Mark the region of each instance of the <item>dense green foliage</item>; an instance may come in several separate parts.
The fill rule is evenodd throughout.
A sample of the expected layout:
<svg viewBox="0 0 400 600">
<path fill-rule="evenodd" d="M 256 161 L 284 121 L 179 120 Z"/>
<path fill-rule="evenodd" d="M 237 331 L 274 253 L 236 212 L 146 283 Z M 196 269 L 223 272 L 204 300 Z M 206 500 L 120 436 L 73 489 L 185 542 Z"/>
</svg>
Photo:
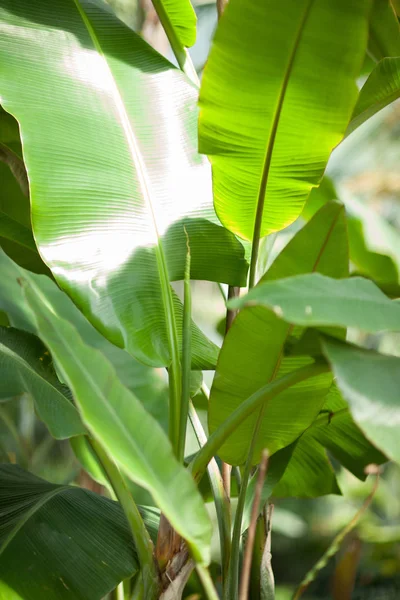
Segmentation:
<svg viewBox="0 0 400 600">
<path fill-rule="evenodd" d="M 272 499 L 342 494 L 337 475 L 339 465 L 363 482 L 369 474 L 379 481 L 379 466 L 390 460 L 399 463 L 400 357 L 367 346 L 364 335 L 400 332 L 399 250 L 384 251 L 371 247 L 361 214 L 348 214 L 325 170 L 333 149 L 400 96 L 400 38 L 398 17 L 390 0 L 230 0 L 220 19 L 200 85 L 187 49 L 196 41 L 196 16 L 189 0 L 153 0 L 154 9 L 176 59 L 177 68 L 116 17 L 102 0 L 0 0 L 0 415 L 18 448 L 0 446 L 0 600 L 101 600 L 109 594 L 117 600 L 178 600 L 194 589 L 209 600 L 272 600 L 275 596 L 270 557 Z M 32 403 L 46 443 L 37 450 L 39 458 L 53 438 L 72 449 L 80 473 L 51 483 L 34 475 L 32 451 L 19 440 L 14 411 L 19 398 Z M 225 316 L 221 348 L 210 320 L 200 328 L 192 300 L 200 280 L 223 291 Z M 273 252 L 275 236 L 294 223 L 289 242 Z M 219 542 L 217 554 L 212 545 L 214 511 Z M 205 292 L 201 299 L 207 314 L 212 301 Z M 340 536 L 326 556 L 339 549 Z M 210 392 L 202 378 L 212 381 Z"/>
</svg>

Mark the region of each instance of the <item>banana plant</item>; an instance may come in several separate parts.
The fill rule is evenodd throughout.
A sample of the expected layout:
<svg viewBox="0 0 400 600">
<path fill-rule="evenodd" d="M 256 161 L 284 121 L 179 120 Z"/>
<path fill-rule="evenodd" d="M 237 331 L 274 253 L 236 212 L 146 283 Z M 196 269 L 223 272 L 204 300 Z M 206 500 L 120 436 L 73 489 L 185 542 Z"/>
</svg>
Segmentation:
<svg viewBox="0 0 400 600">
<path fill-rule="evenodd" d="M 346 212 L 324 175 L 331 152 L 362 123 L 400 96 L 400 42 L 398 18 L 387 0 L 230 0 L 221 15 L 200 85 L 187 50 L 197 38 L 195 14 L 189 0 L 152 0 L 179 67 L 174 67 L 99 0 L 1 0 L 0 6 L 0 270 L 0 415 L 15 441 L 19 436 L 12 420 L 13 408 L 22 396 L 32 400 L 37 422 L 60 444 L 69 444 L 79 471 L 97 488 L 87 489 L 75 474 L 66 481 L 48 481 L 34 472 L 30 449 L 22 444 L 24 460 L 0 437 L 0 598 L 18 600 L 179 600 L 195 593 L 208 600 L 272 600 L 275 596 L 271 563 L 272 503 L 283 497 L 341 494 L 331 458 L 361 480 L 387 460 L 400 461 L 398 443 L 400 359 L 347 341 L 347 328 L 370 334 L 400 331 L 399 268 L 393 258 L 368 250 L 362 224 Z M 216 344 L 211 322 L 197 322 L 198 280 L 223 292 L 226 314 L 222 344 Z M 271 262 L 265 254 L 276 235 L 296 220 L 298 232 Z M 220 550 L 211 553 L 210 503 L 215 506 Z M 359 77 L 367 55 L 373 58 L 371 73 L 360 89 Z M 209 313 L 213 294 L 202 293 L 201 302 Z M 204 372 L 212 383 L 210 391 L 202 379 Z"/>
</svg>

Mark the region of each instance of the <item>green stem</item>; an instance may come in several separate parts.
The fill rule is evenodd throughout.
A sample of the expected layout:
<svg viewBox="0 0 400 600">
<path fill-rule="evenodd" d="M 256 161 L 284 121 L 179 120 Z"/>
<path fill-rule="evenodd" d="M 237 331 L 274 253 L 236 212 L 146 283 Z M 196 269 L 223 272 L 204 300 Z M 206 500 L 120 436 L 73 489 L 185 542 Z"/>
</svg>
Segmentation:
<svg viewBox="0 0 400 600">
<path fill-rule="evenodd" d="M 191 257 L 190 252 L 189 239 L 185 228 L 187 240 L 187 249 L 184 279 L 184 295 L 183 316 L 182 339 L 182 377 L 181 394 L 180 417 L 180 425 L 178 445 L 178 459 L 183 465 L 185 447 L 187 423 L 188 419 L 190 395 L 191 359 L 191 308 L 192 304 L 191 299 L 190 274 Z"/>
<path fill-rule="evenodd" d="M 237 600 L 238 596 L 239 568 L 241 541 L 241 531 L 243 514 L 248 484 L 250 477 L 256 443 L 262 419 L 258 417 L 254 430 L 245 467 L 243 473 L 241 486 L 235 516 L 232 539 L 232 545 L 228 576 L 228 583 L 225 596 L 226 600 Z M 260 410 L 261 417 L 265 408 L 265 403 Z"/>
<path fill-rule="evenodd" d="M 178 63 L 181 70 L 199 87 L 199 80 L 188 51 L 181 43 L 171 22 L 165 10 L 163 0 L 151 0 L 156 11 Z"/>
<path fill-rule="evenodd" d="M 207 568 L 201 565 L 197 565 L 196 568 L 198 574 L 206 596 L 206 600 L 219 600 L 219 597 L 212 581 L 211 577 Z"/>
<path fill-rule="evenodd" d="M 222 581 L 224 586 L 227 575 L 231 546 L 231 529 L 230 506 L 230 500 L 226 493 L 219 468 L 215 460 L 216 459 L 212 459 L 207 467 L 208 475 L 213 496 L 217 517 L 221 553 L 222 575 Z M 200 448 L 206 444 L 207 438 L 196 411 L 192 403 L 190 403 L 189 414 L 193 429 L 199 444 Z"/>
<path fill-rule="evenodd" d="M 273 398 L 286 389 L 304 380 L 317 376 L 330 370 L 326 363 L 315 362 L 315 363 L 303 367 L 269 383 L 259 389 L 242 403 L 214 432 L 209 438 L 207 442 L 194 458 L 189 467 L 196 482 L 200 481 L 210 460 L 217 454 L 219 449 L 236 428 L 256 410 L 265 403 Z M 247 488 L 243 481 L 240 488 Z"/>
<path fill-rule="evenodd" d="M 91 438 L 89 442 L 105 472 L 112 486 L 116 496 L 124 512 L 130 527 L 138 557 L 144 586 L 146 600 L 156 600 L 158 596 L 159 586 L 159 580 L 153 552 L 153 544 L 139 511 L 116 464 L 112 461 L 99 443 Z"/>
</svg>

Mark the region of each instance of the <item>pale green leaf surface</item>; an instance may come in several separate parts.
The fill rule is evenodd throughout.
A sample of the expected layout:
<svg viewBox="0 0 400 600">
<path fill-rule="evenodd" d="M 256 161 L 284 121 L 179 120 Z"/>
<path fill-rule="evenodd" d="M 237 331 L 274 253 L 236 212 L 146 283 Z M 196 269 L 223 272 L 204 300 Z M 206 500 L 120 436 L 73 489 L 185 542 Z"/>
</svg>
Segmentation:
<svg viewBox="0 0 400 600">
<path fill-rule="evenodd" d="M 343 396 L 347 400 L 353 418 L 368 439 L 390 458 L 398 462 L 400 461 L 399 427 L 400 419 L 400 358 L 394 356 L 384 355 L 369 350 L 328 339 L 324 339 L 323 344 L 324 351 L 331 365 L 336 378 L 336 383 Z"/>
<path fill-rule="evenodd" d="M 370 333 L 381 331 L 400 331 L 400 304 L 389 299 L 372 281 L 359 277 L 338 280 L 316 273 L 310 273 L 272 281 L 263 282 L 240 299 L 231 300 L 230 305 L 235 308 L 251 305 L 255 305 L 269 307 L 272 312 L 288 323 L 304 326 L 331 326 L 354 327 Z"/>
<path fill-rule="evenodd" d="M 218 27 L 202 79 L 200 101 L 199 147 L 201 152 L 208 155 L 213 167 L 214 196 L 217 214 L 226 227 L 246 239 L 253 239 L 257 204 L 263 215 L 260 231 L 261 236 L 282 229 L 297 218 L 310 191 L 320 181 L 331 151 L 341 140 L 357 99 L 356 78 L 361 67 L 367 40 L 369 10 L 371 3 L 367 0 L 279 0 L 232 0 L 228 4 Z"/>
<path fill-rule="evenodd" d="M 400 34 L 399 23 L 394 10 L 391 0 L 373 0 L 373 4 L 371 13 L 368 46 L 369 53 L 377 62 L 387 57 L 400 56 Z"/>
<path fill-rule="evenodd" d="M 224 341 L 219 357 L 210 397 L 209 426 L 211 433 L 249 396 L 272 379 L 279 377 L 312 361 L 308 356 L 283 356 L 284 348 L 290 336 L 297 335 L 290 326 L 272 312 L 262 307 L 246 307 L 236 317 Z M 304 228 L 299 231 L 276 259 L 254 290 L 258 290 L 264 281 L 272 281 L 298 273 L 305 273 L 315 270 L 337 277 L 344 277 L 348 272 L 348 258 L 346 229 L 343 205 L 331 203 L 322 208 Z M 266 407 L 254 455 L 254 462 L 257 463 L 262 449 L 267 447 L 271 454 L 294 441 L 318 414 L 331 382 L 331 374 L 325 374 L 303 382 L 287 390 L 269 402 Z M 228 439 L 218 452 L 221 458 L 230 464 L 242 464 L 246 459 L 258 412 L 242 424 Z M 296 419 L 291 418 L 296 413 Z"/>
<path fill-rule="evenodd" d="M 68 388 L 60 384 L 52 366 L 49 362 L 50 358 L 45 348 L 38 338 L 29 333 L 6 327 L 0 327 L 0 398 L 6 398 L 20 395 L 26 392 L 30 394 L 34 401 L 37 413 L 47 426 L 52 436 L 58 439 L 62 439 L 81 434 L 86 431 L 77 410 L 71 401 Z"/>
<path fill-rule="evenodd" d="M 178 353 L 169 281 L 183 278 L 185 255 L 185 227 L 189 236 L 192 256 L 192 278 L 213 280 L 238 285 L 245 283 L 247 267 L 243 247 L 230 232 L 219 226 L 212 205 L 210 168 L 207 160 L 197 154 L 197 91 L 184 76 L 109 12 L 89 0 L 56 0 L 50 4 L 46 0 L 5 0 L 0 10 L 3 28 L 0 46 L 0 91 L 3 106 L 18 119 L 30 184 L 34 235 L 42 256 L 58 281 L 96 327 L 114 343 L 125 348 L 137 358 L 154 366 L 167 366 Z M 181 320 L 181 306 L 176 302 L 179 312 L 175 319 Z"/>
<path fill-rule="evenodd" d="M 143 407 L 139 400 L 120 382 L 113 367 L 99 351 L 89 349 L 73 326 L 53 313 L 37 286 L 25 285 L 25 292 L 28 303 L 35 315 L 41 338 L 46 344 L 71 390 L 84 422 L 92 434 L 118 464 L 127 476 L 150 492 L 159 507 L 175 529 L 187 542 L 197 561 L 208 563 L 211 537 L 211 525 L 200 495 L 190 474 L 175 458 L 169 440 L 161 427 Z"/>
<path fill-rule="evenodd" d="M 345 135 L 349 134 L 371 117 L 385 107 L 396 100 L 400 97 L 400 57 L 392 57 L 381 60 L 371 73 L 360 92 L 359 98 L 353 113 L 352 117 Z"/>
<path fill-rule="evenodd" d="M 0 465 L 0 581 L 24 600 L 44 600 L 44 598 L 62 600 L 99 600 L 119 582 L 137 571 L 136 553 L 125 516 L 117 503 L 78 487 L 55 485 L 41 479 L 13 465 Z M 9 600 L 9 596 L 2 597 L 3 591 L 0 587 L 0 599 Z"/>
<path fill-rule="evenodd" d="M 392 230 L 392 237 L 385 228 L 389 227 L 388 223 L 374 211 L 363 205 L 365 214 L 360 213 L 356 216 L 350 212 L 347 216 L 347 223 L 350 260 L 358 274 L 371 278 L 382 283 L 395 284 L 400 280 L 396 260 L 396 247 L 390 252 L 388 248 L 380 247 L 378 252 L 374 250 L 374 245 L 380 237 L 385 239 L 386 245 L 395 244 L 395 232 Z M 339 198 L 331 179 L 325 176 L 319 187 L 313 189 L 305 205 L 301 215 L 307 222 L 326 202 Z M 367 237 L 368 221 L 375 226 Z"/>
</svg>

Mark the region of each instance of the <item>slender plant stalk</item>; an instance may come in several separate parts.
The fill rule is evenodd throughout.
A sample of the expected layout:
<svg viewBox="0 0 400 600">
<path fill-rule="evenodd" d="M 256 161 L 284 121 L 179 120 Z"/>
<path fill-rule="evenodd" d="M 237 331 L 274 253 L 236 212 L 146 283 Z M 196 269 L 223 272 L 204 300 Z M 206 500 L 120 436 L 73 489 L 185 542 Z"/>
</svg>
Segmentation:
<svg viewBox="0 0 400 600">
<path fill-rule="evenodd" d="M 286 389 L 304 380 L 317 376 L 330 370 L 326 363 L 319 362 L 315 362 L 290 373 L 263 386 L 243 402 L 214 432 L 208 439 L 206 444 L 203 447 L 196 455 L 188 467 L 192 473 L 196 482 L 200 481 L 210 460 L 217 454 L 220 448 L 226 440 L 240 424 L 262 405 L 270 400 Z M 241 488 L 246 488 L 246 483 L 242 481 Z"/>
<path fill-rule="evenodd" d="M 226 588 L 225 600 L 236 600 L 238 596 L 239 569 L 241 542 L 241 533 L 242 521 L 247 489 L 253 463 L 253 459 L 256 442 L 261 424 L 261 419 L 259 418 L 256 423 L 249 450 L 243 474 L 241 487 L 236 510 L 232 538 L 232 545 L 228 573 L 228 582 Z M 263 414 L 265 407 L 265 403 L 260 411 L 261 416 Z"/>
<path fill-rule="evenodd" d="M 199 80 L 188 51 L 180 42 L 173 26 L 171 25 L 170 20 L 165 10 L 163 0 L 151 0 L 154 7 L 165 32 L 174 54 L 181 70 L 199 87 Z"/>
<path fill-rule="evenodd" d="M 254 545 L 257 522 L 259 514 L 262 489 L 265 479 L 267 471 L 269 454 L 267 450 L 264 450 L 262 455 L 257 480 L 254 499 L 251 513 L 251 517 L 243 560 L 242 574 L 241 579 L 239 595 L 239 600 L 247 600 L 249 585 L 253 551 Z"/>
<path fill-rule="evenodd" d="M 348 533 L 352 531 L 370 505 L 377 490 L 379 483 L 379 479 L 380 469 L 375 465 L 369 465 L 366 469 L 366 473 L 375 475 L 375 481 L 372 490 L 360 508 L 348 524 L 336 536 L 326 551 L 321 558 L 312 568 L 307 574 L 293 595 L 293 600 L 297 600 L 300 598 L 317 576 L 320 570 L 326 566 L 330 558 L 337 553 L 343 540 Z"/>
<path fill-rule="evenodd" d="M 219 600 L 218 594 L 215 588 L 209 572 L 207 568 L 201 565 L 197 565 L 196 568 L 199 577 L 205 593 L 207 600 Z"/>
<path fill-rule="evenodd" d="M 207 470 L 216 510 L 221 552 L 222 574 L 223 587 L 226 580 L 230 554 L 231 544 L 231 522 L 230 499 L 226 492 L 218 465 L 214 457 L 208 464 Z M 189 415 L 193 429 L 200 447 L 201 448 L 207 442 L 207 438 L 194 406 L 190 402 Z"/>
<path fill-rule="evenodd" d="M 222 476 L 224 487 L 229 498 L 231 494 L 231 466 L 224 462 L 222 462 Z M 232 324 L 237 313 L 237 310 L 229 308 L 227 308 L 226 316 L 225 335 L 226 336 Z M 229 286 L 228 291 L 228 295 L 227 299 L 228 301 L 239 296 L 240 292 L 240 287 L 233 286 Z"/>
<path fill-rule="evenodd" d="M 182 349 L 182 375 L 181 396 L 180 419 L 180 424 L 178 448 L 178 458 L 183 465 L 184 460 L 184 456 L 188 415 L 189 411 L 190 393 L 191 359 L 191 309 L 192 303 L 191 298 L 190 275 L 191 258 L 188 234 L 185 229 L 187 244 L 187 250 L 184 277 L 184 297 L 183 316 Z"/>
<path fill-rule="evenodd" d="M 112 600 L 125 600 L 124 587 L 124 586 L 122 581 L 112 593 Z"/>
<path fill-rule="evenodd" d="M 90 439 L 89 442 L 105 472 L 128 521 L 138 556 L 143 581 L 144 595 L 147 600 L 157 600 L 159 588 L 159 579 L 153 552 L 154 549 L 152 541 L 137 507 L 116 464 L 110 459 L 102 447 L 97 441 Z"/>
</svg>

